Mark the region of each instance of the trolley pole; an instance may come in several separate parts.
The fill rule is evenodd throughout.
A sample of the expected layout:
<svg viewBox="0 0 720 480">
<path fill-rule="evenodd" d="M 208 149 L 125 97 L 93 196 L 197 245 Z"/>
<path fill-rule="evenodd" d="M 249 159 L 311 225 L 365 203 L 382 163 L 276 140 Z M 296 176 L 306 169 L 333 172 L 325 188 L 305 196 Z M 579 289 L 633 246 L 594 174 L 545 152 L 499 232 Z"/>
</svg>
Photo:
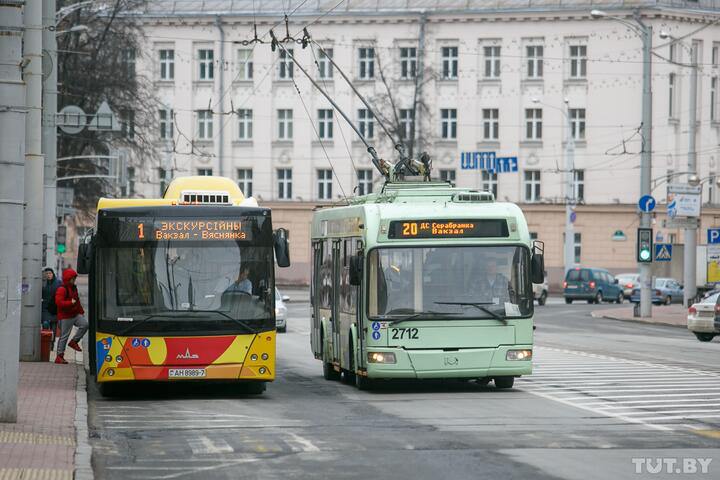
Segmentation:
<svg viewBox="0 0 720 480">
<path fill-rule="evenodd" d="M 21 299 L 20 295 L 22 250 L 24 151 L 26 109 L 23 104 L 25 89 L 21 73 L 22 51 L 22 30 L 23 0 L 0 0 L 0 226 L 0 294 L 0 422 L 15 422 L 17 418 L 17 392 L 19 368 L 19 350 Z"/>
<path fill-rule="evenodd" d="M 24 72 L 26 87 L 25 97 L 27 109 L 25 135 L 25 166 L 24 191 L 25 205 L 23 227 L 22 282 L 22 301 L 20 343 L 20 360 L 25 361 L 40 361 L 40 338 L 38 324 L 41 314 L 41 285 L 43 218 L 43 177 L 44 163 L 41 146 L 42 128 L 42 2 L 38 0 L 25 2 L 24 23 L 24 60 L 28 62 Z"/>
</svg>

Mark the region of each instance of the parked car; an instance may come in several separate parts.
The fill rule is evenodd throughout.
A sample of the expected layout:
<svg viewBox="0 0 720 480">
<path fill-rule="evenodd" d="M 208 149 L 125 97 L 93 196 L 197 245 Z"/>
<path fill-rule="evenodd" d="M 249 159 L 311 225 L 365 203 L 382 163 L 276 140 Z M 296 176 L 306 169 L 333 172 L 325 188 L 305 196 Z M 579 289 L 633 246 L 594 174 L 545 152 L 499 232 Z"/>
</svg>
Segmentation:
<svg viewBox="0 0 720 480">
<path fill-rule="evenodd" d="M 542 306 L 546 303 L 548 295 L 548 291 L 547 274 L 545 281 L 541 284 L 533 284 L 533 288 L 534 298 L 538 303 L 538 305 Z"/>
<path fill-rule="evenodd" d="M 626 298 L 630 298 L 632 294 L 632 289 L 640 287 L 639 274 L 635 273 L 623 273 L 615 276 L 619 283 L 623 289 L 623 293 Z"/>
<path fill-rule="evenodd" d="M 687 323 L 687 328 L 702 342 L 710 342 L 716 335 L 720 334 L 720 292 L 715 291 L 711 293 L 702 300 L 692 305 L 688 310 Z"/>
<path fill-rule="evenodd" d="M 276 328 L 278 332 L 286 332 L 287 328 L 287 308 L 285 302 L 289 301 L 289 297 L 286 295 L 281 295 L 280 291 L 275 287 L 275 308 L 276 324 Z"/>
<path fill-rule="evenodd" d="M 598 304 L 604 301 L 622 303 L 624 298 L 623 291 L 617 280 L 605 269 L 595 268 L 586 268 L 578 267 L 568 271 L 563 285 L 565 302 L 569 304 L 576 300 L 587 300 L 588 303 L 594 303 Z"/>
<path fill-rule="evenodd" d="M 672 303 L 683 303 L 683 288 L 677 280 L 670 278 L 656 278 L 653 284 L 652 293 L 652 303 L 659 305 L 668 305 Z M 639 286 L 633 289 L 630 299 L 631 302 L 636 303 L 640 303 L 640 287 Z"/>
</svg>

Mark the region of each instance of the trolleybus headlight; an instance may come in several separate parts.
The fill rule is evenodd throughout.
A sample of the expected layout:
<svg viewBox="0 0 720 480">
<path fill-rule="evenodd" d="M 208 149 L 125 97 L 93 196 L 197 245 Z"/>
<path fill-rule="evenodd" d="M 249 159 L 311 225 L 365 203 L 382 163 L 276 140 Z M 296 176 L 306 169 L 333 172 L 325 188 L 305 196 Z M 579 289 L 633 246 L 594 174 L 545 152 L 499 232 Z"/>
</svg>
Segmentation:
<svg viewBox="0 0 720 480">
<path fill-rule="evenodd" d="M 396 364 L 396 359 L 395 354 L 390 352 L 368 352 L 368 363 L 375 363 Z"/>
<path fill-rule="evenodd" d="M 262 360 L 268 360 L 268 358 L 269 358 L 267 353 L 263 353 L 261 356 Z"/>
<path fill-rule="evenodd" d="M 507 351 L 506 356 L 506 361 L 525 360 L 532 360 L 532 350 L 527 349 L 525 350 L 511 350 Z"/>
<path fill-rule="evenodd" d="M 251 361 L 256 361 L 258 360 L 258 356 L 256 354 L 252 354 L 250 358 L 251 358 Z"/>
</svg>

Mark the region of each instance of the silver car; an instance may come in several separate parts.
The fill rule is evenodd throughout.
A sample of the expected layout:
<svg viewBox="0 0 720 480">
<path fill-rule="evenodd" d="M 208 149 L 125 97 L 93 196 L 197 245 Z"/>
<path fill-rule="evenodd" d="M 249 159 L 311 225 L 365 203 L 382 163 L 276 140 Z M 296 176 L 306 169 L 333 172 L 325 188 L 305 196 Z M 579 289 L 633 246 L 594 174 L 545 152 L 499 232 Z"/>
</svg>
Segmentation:
<svg viewBox="0 0 720 480">
<path fill-rule="evenodd" d="M 635 273 L 623 273 L 615 276 L 615 277 L 623 290 L 623 294 L 626 299 L 631 297 L 633 289 L 640 287 L 639 274 Z"/>
<path fill-rule="evenodd" d="M 275 292 L 275 308 L 276 324 L 276 328 L 278 332 L 286 332 L 287 328 L 287 308 L 284 302 L 289 301 L 289 297 L 285 295 L 281 295 L 280 291 L 276 287 Z"/>
</svg>

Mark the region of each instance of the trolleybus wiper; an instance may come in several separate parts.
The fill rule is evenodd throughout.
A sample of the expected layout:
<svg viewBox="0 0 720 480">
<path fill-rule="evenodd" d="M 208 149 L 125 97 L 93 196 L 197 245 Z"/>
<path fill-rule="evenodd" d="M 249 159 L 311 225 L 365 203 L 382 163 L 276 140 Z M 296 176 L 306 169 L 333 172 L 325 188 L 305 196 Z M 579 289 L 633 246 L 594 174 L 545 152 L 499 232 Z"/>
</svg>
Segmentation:
<svg viewBox="0 0 720 480">
<path fill-rule="evenodd" d="M 210 313 L 215 313 L 220 315 L 236 323 L 245 328 L 250 332 L 257 333 L 257 329 L 253 327 L 247 323 L 241 320 L 234 318 L 227 314 L 221 311 L 211 310 L 196 310 L 193 312 Z"/>
<path fill-rule="evenodd" d="M 434 302 L 435 304 L 442 305 L 472 306 L 490 315 L 494 318 L 502 321 L 507 324 L 507 321 L 505 317 L 493 311 L 486 307 L 486 305 L 496 305 L 492 302 Z"/>
<path fill-rule="evenodd" d="M 141 325 L 151 319 L 161 317 L 167 317 L 172 316 L 170 312 L 166 313 L 152 314 L 147 316 L 141 320 L 134 322 L 121 332 L 116 335 L 119 336 L 126 336 L 127 334 L 138 326 Z"/>
<path fill-rule="evenodd" d="M 391 317 L 387 318 L 383 318 L 383 320 L 388 320 L 391 325 L 411 320 L 433 320 L 439 317 L 458 316 L 451 313 L 444 312 L 430 311 L 422 311 L 407 316 L 396 318 Z M 427 315 L 433 315 L 433 317 L 427 318 L 420 318 Z"/>
</svg>

